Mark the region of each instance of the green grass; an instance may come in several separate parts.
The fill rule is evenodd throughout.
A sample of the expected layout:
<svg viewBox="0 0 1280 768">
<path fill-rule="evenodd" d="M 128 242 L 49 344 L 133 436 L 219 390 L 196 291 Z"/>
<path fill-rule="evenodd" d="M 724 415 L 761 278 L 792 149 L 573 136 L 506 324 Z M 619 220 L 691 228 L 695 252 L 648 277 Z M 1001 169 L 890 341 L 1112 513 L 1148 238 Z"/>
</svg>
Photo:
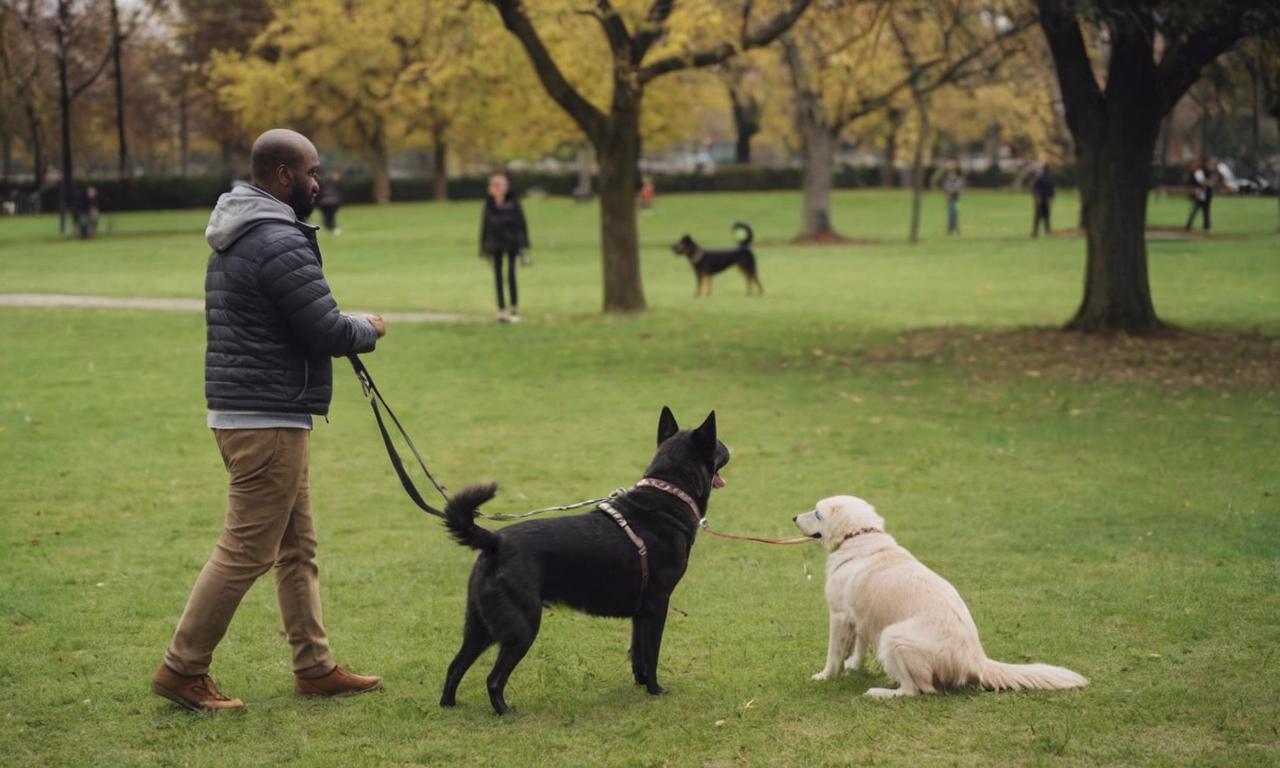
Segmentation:
<svg viewBox="0 0 1280 768">
<path fill-rule="evenodd" d="M 491 652 L 465 678 L 455 711 L 436 707 L 444 669 L 457 647 L 470 554 L 402 497 L 354 379 L 339 365 L 332 421 L 316 428 L 312 464 L 327 626 L 340 662 L 387 677 L 384 693 L 336 702 L 295 700 L 270 579 L 250 592 L 214 662 L 218 683 L 250 706 L 238 717 L 188 718 L 146 688 L 221 523 L 225 475 L 203 418 L 201 317 L 166 313 L 0 309 L 0 744 L 6 765 L 993 765 L 1259 765 L 1280 763 L 1280 621 L 1280 388 L 989 374 L 964 361 L 895 354 L 903 332 L 954 325 L 980 335 L 1063 322 L 1080 299 L 1084 245 L 1078 238 L 1026 239 L 1031 207 L 1025 196 L 970 193 L 963 202 L 964 237 L 945 239 L 940 198 L 927 200 L 925 243 L 904 242 L 908 199 L 899 193 L 838 194 L 837 228 L 877 244 L 807 249 L 786 244 L 800 216 L 795 194 L 665 196 L 641 223 L 648 314 L 601 317 L 595 208 L 557 200 L 529 202 L 537 265 L 521 274 L 525 325 L 493 326 L 489 276 L 475 256 L 476 205 L 407 205 L 343 210 L 343 237 L 323 241 L 327 275 L 347 308 L 458 311 L 486 322 L 396 325 L 367 363 L 439 475 L 452 486 L 496 478 L 503 487 L 491 511 L 511 512 L 593 496 L 637 479 L 650 455 L 659 407 L 669 403 L 687 424 L 714 408 L 734 458 L 710 507 L 713 526 L 737 534 L 792 535 L 790 517 L 826 494 L 853 492 L 874 502 L 901 543 L 955 584 L 968 601 L 992 658 L 1065 664 L 1092 679 L 1087 690 L 1055 694 L 967 694 L 878 703 L 859 694 L 888 680 L 874 671 L 819 685 L 808 678 L 825 660 L 823 556 L 814 546 L 778 548 L 701 538 L 673 602 L 659 670 L 671 694 L 654 700 L 630 685 L 626 625 L 554 609 L 507 691 L 518 717 L 494 718 L 482 688 Z M 112 216 L 111 234 L 90 242 L 57 240 L 50 219 L 0 219 L 0 291 L 200 297 L 206 251 L 200 236 L 206 211 Z M 1216 200 L 1214 239 L 1151 244 L 1152 293 L 1162 318 L 1188 328 L 1280 333 L 1280 251 L 1273 200 Z M 717 279 L 713 299 L 694 301 L 691 271 L 665 247 L 686 231 L 708 244 L 728 242 L 735 218 L 755 226 L 766 297 L 748 299 L 736 274 Z M 1152 226 L 1178 226 L 1186 201 L 1152 201 Z M 1063 198 L 1054 215 L 1074 219 L 1074 200 Z"/>
</svg>

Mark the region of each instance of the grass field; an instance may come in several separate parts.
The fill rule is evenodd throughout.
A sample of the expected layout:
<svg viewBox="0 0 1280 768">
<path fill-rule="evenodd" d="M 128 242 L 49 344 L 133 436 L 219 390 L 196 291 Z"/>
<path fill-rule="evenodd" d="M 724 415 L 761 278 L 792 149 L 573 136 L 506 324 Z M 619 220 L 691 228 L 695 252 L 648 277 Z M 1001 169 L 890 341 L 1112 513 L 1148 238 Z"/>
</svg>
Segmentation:
<svg viewBox="0 0 1280 768">
<path fill-rule="evenodd" d="M 816 546 L 768 547 L 700 537 L 668 622 L 660 671 L 670 694 L 655 700 L 630 684 L 627 625 L 553 609 L 506 692 L 518 715 L 495 718 L 483 692 L 491 652 L 465 678 L 454 711 L 436 707 L 445 667 L 457 647 L 471 556 L 402 496 L 354 378 L 338 365 L 331 423 L 317 425 L 312 460 L 326 622 L 339 662 L 386 677 L 385 692 L 343 701 L 295 700 L 270 579 L 250 592 L 214 662 L 217 682 L 249 705 L 239 716 L 186 717 L 146 689 L 222 519 L 226 477 L 204 421 L 200 314 L 0 308 L 0 763 L 16 766 L 304 765 L 827 766 L 854 765 L 1280 765 L 1280 472 L 1280 248 L 1274 200 L 1217 200 L 1213 238 L 1150 244 L 1153 296 L 1163 319 L 1196 332 L 1158 342 L 1077 339 L 1036 329 L 1063 323 L 1080 299 L 1084 244 L 1079 238 L 1027 239 L 1031 205 L 1024 195 L 966 194 L 960 238 L 945 238 L 941 198 L 927 200 L 924 243 L 906 244 L 907 196 L 855 191 L 837 195 L 836 227 L 873 244 L 807 248 L 787 244 L 799 221 L 798 194 L 666 196 L 640 221 L 648 314 L 601 317 L 596 209 L 559 200 L 529 201 L 535 265 L 521 274 L 523 325 L 492 324 L 491 278 L 475 256 L 477 204 L 404 204 L 343 210 L 341 238 L 322 239 L 327 276 L 347 309 L 458 311 L 476 322 L 395 325 L 367 364 L 439 475 L 452 486 L 494 478 L 503 486 L 490 511 L 511 512 L 599 495 L 636 480 L 651 454 L 659 407 L 668 403 L 687 426 L 714 408 L 733 457 L 709 513 L 720 531 L 792 536 L 791 517 L 827 494 L 853 492 L 874 502 L 895 536 L 965 595 L 992 658 L 1068 665 L 1093 681 L 1083 692 L 957 695 L 879 702 L 859 694 L 889 681 L 876 670 L 816 684 L 827 643 L 822 554 Z M 198 298 L 202 295 L 205 211 L 112 216 L 97 241 L 61 241 L 50 219 L 0 219 L 0 291 Z M 766 296 L 747 299 L 738 275 L 719 277 L 711 300 L 692 300 L 692 272 L 666 246 L 687 231 L 707 244 L 727 243 L 734 219 L 754 225 Z M 1152 226 L 1181 225 L 1185 200 L 1154 200 Z M 1054 214 L 1063 225 L 1075 218 L 1074 200 L 1064 196 Z"/>
</svg>

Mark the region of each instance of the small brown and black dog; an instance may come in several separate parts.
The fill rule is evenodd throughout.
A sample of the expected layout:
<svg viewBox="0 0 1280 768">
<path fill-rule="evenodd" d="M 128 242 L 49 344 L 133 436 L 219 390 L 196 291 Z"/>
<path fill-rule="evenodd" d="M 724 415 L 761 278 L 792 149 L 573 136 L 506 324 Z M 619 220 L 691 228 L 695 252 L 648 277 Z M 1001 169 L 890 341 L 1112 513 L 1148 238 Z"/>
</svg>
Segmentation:
<svg viewBox="0 0 1280 768">
<path fill-rule="evenodd" d="M 736 248 L 723 250 L 705 250 L 700 246 L 687 234 L 671 247 L 674 254 L 687 257 L 695 272 L 697 283 L 694 297 L 711 295 L 711 281 L 713 276 L 734 266 L 740 269 L 747 281 L 747 295 L 751 294 L 753 285 L 762 296 L 764 290 L 758 278 L 755 257 L 750 247 L 753 237 L 752 229 L 746 223 L 738 222 L 732 227 L 740 242 Z"/>
</svg>

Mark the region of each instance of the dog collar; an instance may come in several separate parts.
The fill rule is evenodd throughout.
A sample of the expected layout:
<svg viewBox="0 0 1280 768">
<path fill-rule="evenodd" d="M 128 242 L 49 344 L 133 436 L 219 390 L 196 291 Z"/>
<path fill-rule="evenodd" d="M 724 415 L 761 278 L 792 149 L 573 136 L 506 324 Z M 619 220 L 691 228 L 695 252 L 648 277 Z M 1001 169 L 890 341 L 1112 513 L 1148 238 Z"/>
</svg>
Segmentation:
<svg viewBox="0 0 1280 768">
<path fill-rule="evenodd" d="M 842 543 L 858 536 L 870 533 L 884 533 L 884 531 L 878 528 L 872 527 L 865 527 L 856 530 L 844 536 L 840 543 Z"/>
<path fill-rule="evenodd" d="M 636 488 L 649 487 L 660 490 L 677 497 L 687 504 L 693 513 L 698 524 L 703 526 L 704 520 L 697 504 L 689 494 L 670 483 L 656 478 L 646 477 L 636 483 Z"/>
</svg>

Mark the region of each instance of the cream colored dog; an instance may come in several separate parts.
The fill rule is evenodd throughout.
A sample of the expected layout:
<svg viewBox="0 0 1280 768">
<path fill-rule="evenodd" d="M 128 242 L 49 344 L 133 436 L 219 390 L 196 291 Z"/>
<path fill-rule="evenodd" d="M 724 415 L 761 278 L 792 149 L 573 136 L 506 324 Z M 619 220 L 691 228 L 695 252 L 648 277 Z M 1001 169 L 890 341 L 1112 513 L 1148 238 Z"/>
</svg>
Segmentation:
<svg viewBox="0 0 1280 768">
<path fill-rule="evenodd" d="M 971 615 L 955 588 L 916 559 L 885 532 L 884 521 L 867 501 L 853 496 L 838 496 L 820 500 L 813 511 L 793 518 L 804 534 L 820 539 L 828 552 L 826 590 L 829 611 L 829 644 L 825 669 L 812 676 L 816 680 L 828 680 L 860 667 L 865 652 L 875 653 L 885 672 L 900 684 L 897 689 L 873 688 L 865 693 L 877 697 L 905 696 L 975 686 L 989 690 L 1060 689 L 1083 687 L 1089 681 L 1069 669 L 1043 664 L 1005 664 L 987 658 Z"/>
</svg>

